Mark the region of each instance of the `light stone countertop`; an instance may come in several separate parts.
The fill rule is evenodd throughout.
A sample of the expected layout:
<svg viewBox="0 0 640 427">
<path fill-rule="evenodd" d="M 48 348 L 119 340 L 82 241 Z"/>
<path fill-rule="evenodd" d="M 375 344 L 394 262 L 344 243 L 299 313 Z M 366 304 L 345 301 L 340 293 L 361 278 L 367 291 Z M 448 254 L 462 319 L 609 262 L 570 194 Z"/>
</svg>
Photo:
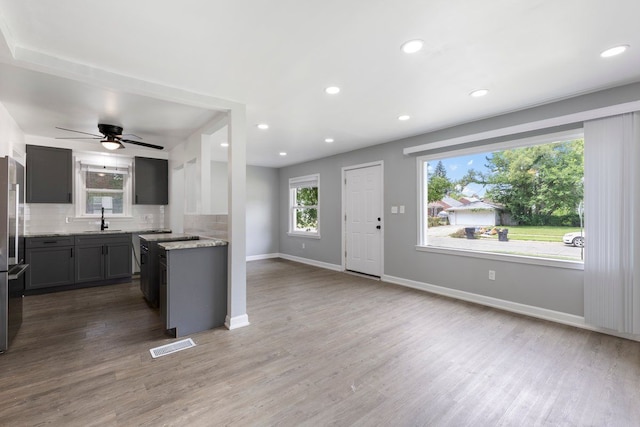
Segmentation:
<svg viewBox="0 0 640 427">
<path fill-rule="evenodd" d="M 201 238 L 203 239 L 196 240 L 182 241 L 164 242 L 158 243 L 158 246 L 168 251 L 171 250 L 189 249 L 198 248 L 212 247 L 219 246 L 224 246 L 229 245 L 227 241 L 220 239 L 210 238 Z"/>
<path fill-rule="evenodd" d="M 171 233 L 171 230 L 167 229 L 138 230 L 107 229 L 103 231 L 99 230 L 80 231 L 60 232 L 40 232 L 25 234 L 24 237 L 60 237 L 65 236 L 86 235 L 95 234 L 93 235 L 114 234 L 129 234 L 152 233 Z"/>
<path fill-rule="evenodd" d="M 161 242 L 178 241 L 197 240 L 200 238 L 198 235 L 181 233 L 165 233 L 143 234 L 139 235 L 139 238 L 147 241 L 148 242 Z"/>
</svg>

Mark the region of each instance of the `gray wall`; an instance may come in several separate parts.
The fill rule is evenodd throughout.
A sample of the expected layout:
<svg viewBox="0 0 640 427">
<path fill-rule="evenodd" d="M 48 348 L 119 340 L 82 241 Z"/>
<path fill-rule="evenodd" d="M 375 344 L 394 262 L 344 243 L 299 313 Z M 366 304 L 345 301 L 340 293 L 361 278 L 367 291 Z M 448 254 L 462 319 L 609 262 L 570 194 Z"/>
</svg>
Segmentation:
<svg viewBox="0 0 640 427">
<path fill-rule="evenodd" d="M 247 203 L 246 207 L 247 223 L 247 256 L 270 254 L 277 254 L 279 250 L 279 216 L 280 209 L 278 201 L 279 190 L 278 169 L 254 166 L 247 166 Z"/>
<path fill-rule="evenodd" d="M 341 167 L 382 160 L 384 164 L 384 274 L 397 277 L 506 300 L 580 316 L 583 316 L 583 271 L 476 258 L 455 255 L 416 251 L 417 233 L 417 176 L 416 157 L 402 155 L 403 148 L 554 117 L 616 104 L 640 100 L 640 82 L 549 104 L 384 144 L 280 169 L 280 243 L 279 248 L 281 253 L 337 265 L 341 265 Z M 288 222 L 286 213 L 288 209 L 288 178 L 310 174 L 320 173 L 320 216 L 321 240 L 287 236 Z M 406 205 L 406 214 L 390 215 L 391 205 Z M 490 269 L 496 271 L 496 281 L 489 281 L 487 277 Z"/>
</svg>

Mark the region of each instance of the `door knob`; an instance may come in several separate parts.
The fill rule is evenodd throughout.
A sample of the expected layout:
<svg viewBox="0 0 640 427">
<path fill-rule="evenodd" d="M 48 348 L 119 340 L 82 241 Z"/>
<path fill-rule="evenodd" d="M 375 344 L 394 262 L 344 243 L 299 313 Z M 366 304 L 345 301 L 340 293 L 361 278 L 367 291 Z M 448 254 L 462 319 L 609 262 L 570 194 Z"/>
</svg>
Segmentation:
<svg viewBox="0 0 640 427">
<path fill-rule="evenodd" d="M 381 229 L 381 226 L 379 225 L 376 226 L 377 229 Z"/>
</svg>

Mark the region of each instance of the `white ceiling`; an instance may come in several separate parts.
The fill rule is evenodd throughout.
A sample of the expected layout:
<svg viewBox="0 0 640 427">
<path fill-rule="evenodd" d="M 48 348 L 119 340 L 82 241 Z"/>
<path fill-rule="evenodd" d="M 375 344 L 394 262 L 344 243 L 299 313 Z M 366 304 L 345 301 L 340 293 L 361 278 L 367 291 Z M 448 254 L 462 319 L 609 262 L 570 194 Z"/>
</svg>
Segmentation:
<svg viewBox="0 0 640 427">
<path fill-rule="evenodd" d="M 319 2 L 292 0 L 188 0 L 179 2 L 168 0 L 58 0 L 54 2 L 0 0 L 0 28 L 9 47 L 22 49 L 34 64 L 41 55 L 203 95 L 244 103 L 247 107 L 247 151 L 249 164 L 278 167 L 385 142 L 613 86 L 640 81 L 640 32 L 637 28 L 640 1 L 634 0 L 491 0 L 406 0 L 394 2 L 381 0 L 326 0 Z M 107 81 L 79 82 L 18 67 L 26 63 L 14 61 L 0 43 L 0 100 L 27 134 L 55 137 L 62 136 L 55 125 L 94 133 L 98 121 L 111 120 L 148 142 L 171 147 L 218 114 L 214 111 L 114 90 Z M 399 45 L 413 37 L 425 40 L 425 48 L 412 56 L 402 53 Z M 598 56 L 603 49 L 625 43 L 632 47 L 620 57 L 603 59 Z M 468 94 L 479 87 L 491 90 L 484 98 L 471 98 Z M 323 88 L 335 84 L 343 90 L 336 96 L 327 95 Z M 268 131 L 257 130 L 256 123 L 269 123 Z M 401 123 L 396 118 L 407 113 L 412 119 Z M 336 139 L 332 144 L 324 143 L 326 136 Z"/>
</svg>

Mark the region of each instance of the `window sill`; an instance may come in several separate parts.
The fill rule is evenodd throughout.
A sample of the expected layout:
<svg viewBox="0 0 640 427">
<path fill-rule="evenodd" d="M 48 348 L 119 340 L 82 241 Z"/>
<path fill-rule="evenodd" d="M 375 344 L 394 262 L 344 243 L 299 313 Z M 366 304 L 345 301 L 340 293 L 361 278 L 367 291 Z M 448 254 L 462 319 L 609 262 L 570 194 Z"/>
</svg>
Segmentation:
<svg viewBox="0 0 640 427">
<path fill-rule="evenodd" d="M 105 215 L 105 220 L 129 219 L 133 219 L 134 217 L 130 215 L 114 216 L 109 215 Z M 76 220 L 100 220 L 102 216 L 99 215 L 95 216 L 78 216 L 72 217 Z"/>
<path fill-rule="evenodd" d="M 492 253 L 488 252 L 474 251 L 428 246 L 416 245 L 416 251 L 427 252 L 484 259 L 525 264 L 567 269 L 584 270 L 584 263 L 580 261 L 561 260 L 546 258 L 541 258 L 517 255 Z"/>
<path fill-rule="evenodd" d="M 294 232 L 287 232 L 287 235 L 293 237 L 300 237 L 316 239 L 320 239 L 320 234 L 318 233 L 310 234 L 312 233 Z"/>
</svg>

